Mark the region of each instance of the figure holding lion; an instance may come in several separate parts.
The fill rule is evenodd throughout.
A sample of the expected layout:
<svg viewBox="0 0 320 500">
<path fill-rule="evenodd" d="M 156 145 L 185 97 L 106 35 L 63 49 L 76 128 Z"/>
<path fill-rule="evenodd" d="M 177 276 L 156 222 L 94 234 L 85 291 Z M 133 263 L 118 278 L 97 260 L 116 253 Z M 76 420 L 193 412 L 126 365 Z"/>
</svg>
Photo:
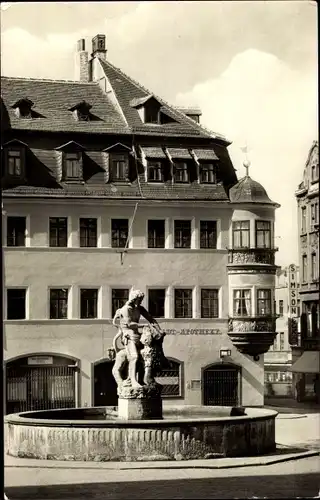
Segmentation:
<svg viewBox="0 0 320 500">
<path fill-rule="evenodd" d="M 143 377 L 143 385 L 155 384 L 154 374 L 159 371 L 165 362 L 165 358 L 162 347 L 164 335 L 158 323 L 141 304 L 145 294 L 139 290 L 133 290 L 130 294 L 129 298 L 125 305 L 117 310 L 113 319 L 113 325 L 119 328 L 119 330 L 113 341 L 113 346 L 117 354 L 113 370 L 113 375 L 120 390 L 123 384 L 129 386 L 133 389 L 138 389 L 142 387 L 141 380 Z M 121 375 L 123 368 L 128 363 L 128 376 L 125 381 Z M 150 326 L 142 326 L 138 324 L 141 316 L 145 318 Z M 117 343 L 120 338 L 123 346 L 119 351 Z"/>
</svg>

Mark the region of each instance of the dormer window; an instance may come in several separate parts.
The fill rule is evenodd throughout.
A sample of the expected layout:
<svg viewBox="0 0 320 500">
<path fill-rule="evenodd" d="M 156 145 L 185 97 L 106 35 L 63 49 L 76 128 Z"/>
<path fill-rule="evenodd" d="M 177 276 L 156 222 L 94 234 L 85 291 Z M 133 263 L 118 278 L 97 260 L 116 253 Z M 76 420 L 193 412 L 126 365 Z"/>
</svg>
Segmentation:
<svg viewBox="0 0 320 500">
<path fill-rule="evenodd" d="M 214 165 L 211 163 L 202 163 L 204 164 L 200 164 L 200 183 L 203 183 L 212 184 L 216 182 L 216 178 L 215 174 Z"/>
<path fill-rule="evenodd" d="M 30 119 L 33 117 L 33 113 L 31 109 L 34 104 L 31 100 L 27 98 L 24 98 L 19 100 L 11 107 L 16 110 L 15 111 L 16 115 L 20 118 L 23 118 Z"/>
<path fill-rule="evenodd" d="M 148 166 L 147 164 L 148 172 L 148 182 L 162 182 L 163 180 L 163 176 L 162 163 L 159 161 L 148 161 Z"/>
<path fill-rule="evenodd" d="M 159 119 L 159 109 L 151 106 L 145 106 L 144 111 L 144 119 L 145 123 L 150 123 L 159 124 L 160 120 Z"/>
<path fill-rule="evenodd" d="M 12 180 L 20 180 L 24 178 L 25 170 L 25 160 L 27 144 L 15 139 L 3 145 L 4 155 L 4 165 L 5 169 L 4 174 Z"/>
<path fill-rule="evenodd" d="M 21 150 L 8 150 L 7 154 L 8 168 L 8 172 L 9 176 L 20 177 L 22 173 L 22 159 Z"/>
<path fill-rule="evenodd" d="M 131 101 L 130 104 L 132 107 L 136 108 L 139 114 L 142 121 L 147 124 L 161 124 L 160 117 L 160 113 L 161 103 L 151 94 L 140 98 L 136 98 Z"/>
<path fill-rule="evenodd" d="M 81 176 L 82 167 L 81 169 L 82 158 L 82 153 L 80 152 L 65 152 L 64 155 L 64 179 L 67 180 L 78 180 Z"/>
<path fill-rule="evenodd" d="M 129 163 L 129 159 L 128 154 L 123 154 L 113 153 L 110 155 L 111 175 L 112 181 L 126 181 L 128 178 Z"/>
<path fill-rule="evenodd" d="M 180 183 L 185 183 L 189 182 L 189 177 L 187 163 L 185 162 L 175 162 L 175 182 Z"/>
<path fill-rule="evenodd" d="M 81 102 L 70 108 L 69 107 L 69 111 L 73 112 L 74 118 L 79 121 L 90 121 L 91 119 L 91 115 L 90 110 L 92 107 L 89 103 L 85 101 L 81 101 Z"/>
</svg>

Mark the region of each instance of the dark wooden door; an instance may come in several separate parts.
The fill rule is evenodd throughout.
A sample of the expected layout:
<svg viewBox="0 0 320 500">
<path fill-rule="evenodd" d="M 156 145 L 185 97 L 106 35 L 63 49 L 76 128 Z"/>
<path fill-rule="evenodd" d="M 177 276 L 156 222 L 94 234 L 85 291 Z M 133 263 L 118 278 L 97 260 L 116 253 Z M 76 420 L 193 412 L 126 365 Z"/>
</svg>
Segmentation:
<svg viewBox="0 0 320 500">
<path fill-rule="evenodd" d="M 240 373 L 238 368 L 230 365 L 214 365 L 204 370 L 203 375 L 203 395 L 204 405 L 221 406 L 235 406 L 239 405 L 239 377 Z"/>
<path fill-rule="evenodd" d="M 94 370 L 94 406 L 118 406 L 117 385 L 112 374 L 112 370 L 114 362 L 106 361 L 95 365 Z"/>
</svg>

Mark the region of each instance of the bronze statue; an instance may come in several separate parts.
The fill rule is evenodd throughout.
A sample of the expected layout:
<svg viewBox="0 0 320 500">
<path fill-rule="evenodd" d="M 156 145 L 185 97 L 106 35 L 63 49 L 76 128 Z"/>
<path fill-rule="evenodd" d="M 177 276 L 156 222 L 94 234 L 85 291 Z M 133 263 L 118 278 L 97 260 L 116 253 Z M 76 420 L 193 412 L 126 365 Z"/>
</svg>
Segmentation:
<svg viewBox="0 0 320 500">
<path fill-rule="evenodd" d="M 141 304 L 145 294 L 139 290 L 135 290 L 130 293 L 129 299 L 123 307 L 117 310 L 113 319 L 113 325 L 119 327 L 119 330 L 113 341 L 113 346 L 116 353 L 116 358 L 112 373 L 118 385 L 118 390 L 124 385 L 133 389 L 138 389 L 142 387 L 142 379 L 144 385 L 155 384 L 154 374 L 161 369 L 165 359 L 162 348 L 164 334 L 157 322 Z M 148 322 L 150 326 L 143 326 L 141 334 L 138 328 L 142 328 L 139 324 L 140 316 L 143 316 Z M 128 376 L 125 381 L 121 374 L 126 363 L 128 366 Z M 120 337 L 123 347 L 119 351 L 117 342 Z"/>
</svg>

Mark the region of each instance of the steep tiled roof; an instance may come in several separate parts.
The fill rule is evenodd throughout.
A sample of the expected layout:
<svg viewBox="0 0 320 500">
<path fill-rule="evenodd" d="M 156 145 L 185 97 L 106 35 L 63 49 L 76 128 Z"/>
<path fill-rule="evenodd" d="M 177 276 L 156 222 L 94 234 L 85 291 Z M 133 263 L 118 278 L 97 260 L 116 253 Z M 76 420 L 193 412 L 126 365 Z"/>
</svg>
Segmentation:
<svg viewBox="0 0 320 500">
<path fill-rule="evenodd" d="M 25 130 L 60 132 L 113 133 L 130 132 L 122 116 L 108 98 L 102 91 L 97 83 L 82 83 L 66 81 L 41 80 L 37 79 L 1 77 L 1 93 L 7 117 L 4 116 L 4 111 L 2 107 L 2 120 L 7 118 L 9 128 Z M 24 119 L 17 117 L 11 106 L 18 100 L 26 97 L 34 102 L 33 110 L 43 116 L 43 118 Z M 77 121 L 69 109 L 83 100 L 87 101 L 92 107 L 90 111 L 94 118 L 92 121 Z"/>
<path fill-rule="evenodd" d="M 231 188 L 229 194 L 231 202 L 236 203 L 261 203 L 265 204 L 278 205 L 271 200 L 268 196 L 266 191 L 263 186 L 259 183 L 255 181 L 248 176 L 243 177 L 245 178 L 240 179 L 238 183 Z"/>
<path fill-rule="evenodd" d="M 101 66 L 111 85 L 127 121 L 133 132 L 143 133 L 147 135 L 180 135 L 201 137 L 208 138 L 218 138 L 224 140 L 226 139 L 222 136 L 214 133 L 207 130 L 173 106 L 171 106 L 162 99 L 152 93 L 109 62 L 100 59 Z M 176 123 L 171 123 L 159 125 L 155 124 L 146 124 L 142 122 L 138 112 L 131 104 L 142 103 L 149 99 L 152 95 L 162 106 L 162 110 L 172 118 L 176 120 Z"/>
</svg>

